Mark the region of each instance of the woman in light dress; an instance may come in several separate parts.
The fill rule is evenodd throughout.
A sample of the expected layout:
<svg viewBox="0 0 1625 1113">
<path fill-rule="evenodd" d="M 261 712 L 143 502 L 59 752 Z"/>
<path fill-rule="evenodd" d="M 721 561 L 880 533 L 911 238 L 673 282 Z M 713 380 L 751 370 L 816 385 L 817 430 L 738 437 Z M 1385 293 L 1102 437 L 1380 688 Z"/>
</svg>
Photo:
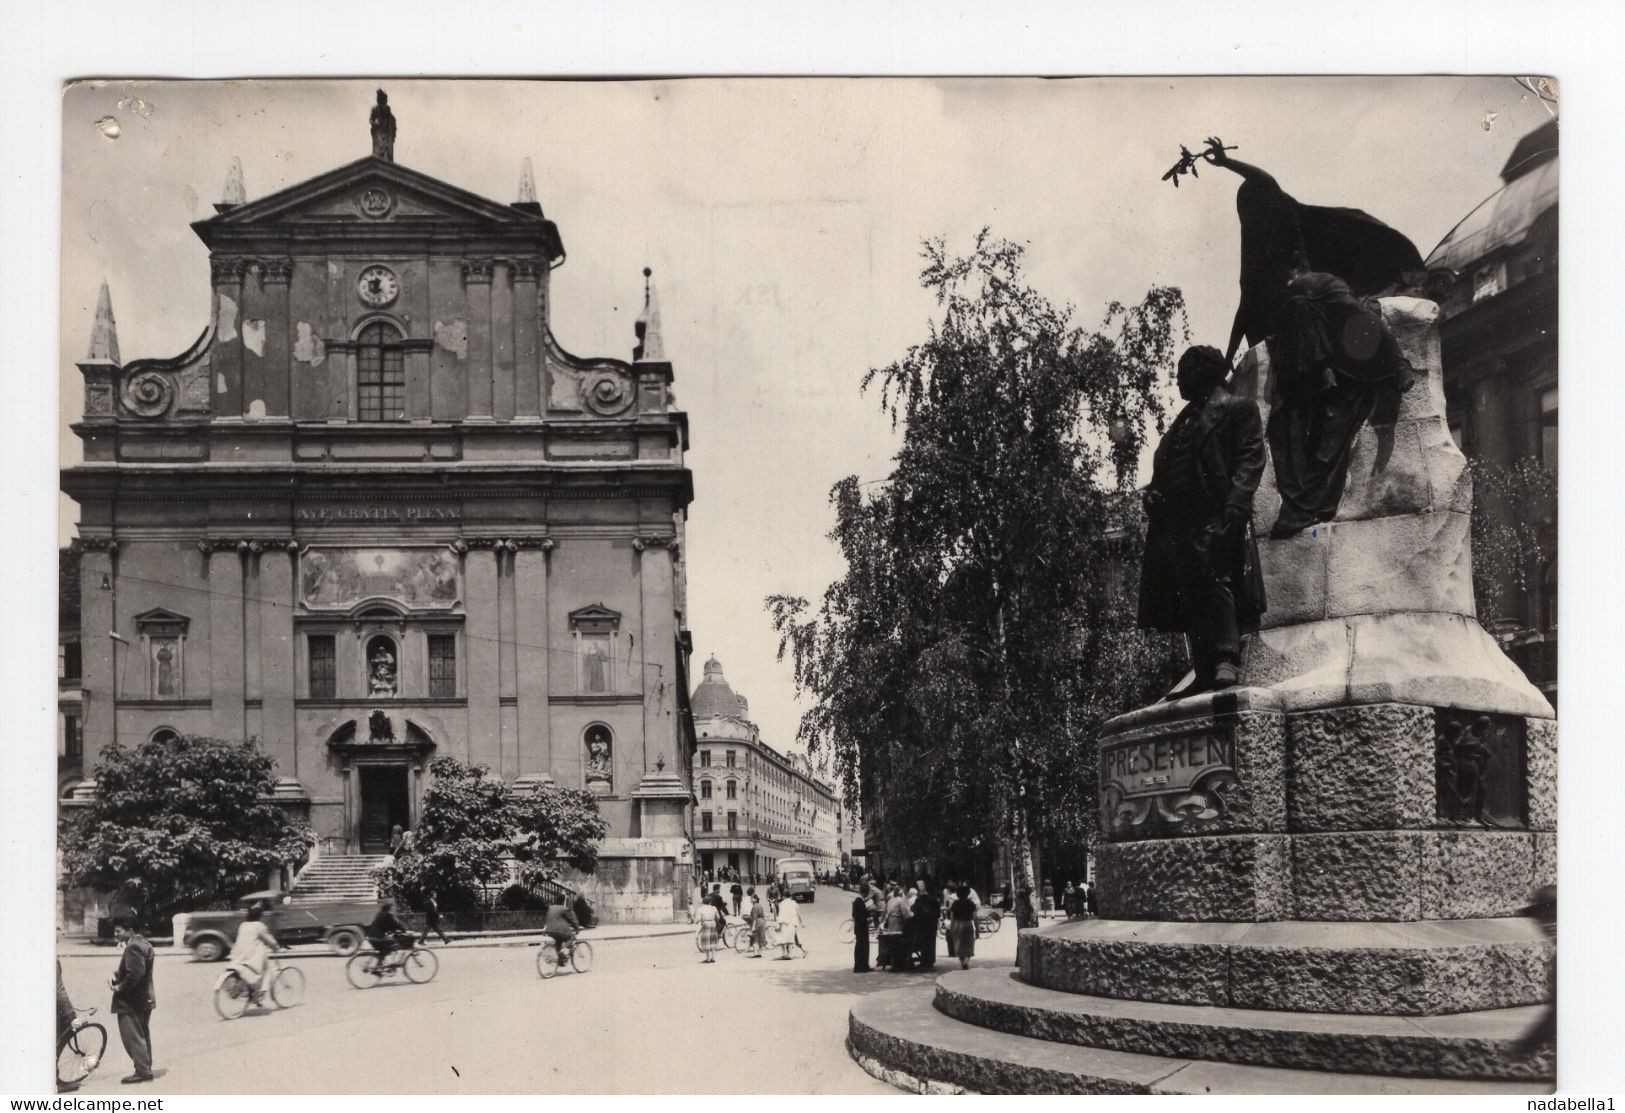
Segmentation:
<svg viewBox="0 0 1625 1113">
<path fill-rule="evenodd" d="M 777 940 L 782 950 L 781 958 L 787 961 L 790 957 L 790 949 L 792 945 L 799 949 L 803 957 L 807 957 L 808 951 L 800 942 L 799 931 L 803 924 L 799 911 L 799 904 L 792 898 L 787 896 L 779 902 L 777 918 L 778 934 Z"/>
<path fill-rule="evenodd" d="M 241 968 L 253 988 L 252 1000 L 257 1001 L 263 997 L 268 988 L 273 967 L 271 956 L 281 949 L 275 937 L 262 921 L 263 905 L 257 902 L 248 909 L 245 920 L 239 927 L 229 959 L 231 963 Z"/>
<path fill-rule="evenodd" d="M 699 948 L 705 956 L 703 962 L 708 963 L 715 963 L 715 952 L 721 946 L 722 928 L 722 914 L 718 908 L 710 904 L 702 904 L 696 906 L 695 913 L 698 919 L 698 940 Z"/>
</svg>

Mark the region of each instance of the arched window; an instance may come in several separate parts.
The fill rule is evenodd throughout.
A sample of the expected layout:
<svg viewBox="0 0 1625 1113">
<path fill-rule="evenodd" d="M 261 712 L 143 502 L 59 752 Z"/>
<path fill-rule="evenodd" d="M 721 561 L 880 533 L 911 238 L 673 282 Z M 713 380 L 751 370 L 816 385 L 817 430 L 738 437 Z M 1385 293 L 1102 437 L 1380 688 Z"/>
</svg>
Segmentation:
<svg viewBox="0 0 1625 1113">
<path fill-rule="evenodd" d="M 404 421 L 404 358 L 399 331 L 386 323 L 373 323 L 361 330 L 356 343 L 358 402 L 358 418 L 362 421 Z"/>
<path fill-rule="evenodd" d="M 172 745 L 178 741 L 180 735 L 171 727 L 160 727 L 152 732 L 148 739 L 152 742 L 165 745 Z"/>
</svg>

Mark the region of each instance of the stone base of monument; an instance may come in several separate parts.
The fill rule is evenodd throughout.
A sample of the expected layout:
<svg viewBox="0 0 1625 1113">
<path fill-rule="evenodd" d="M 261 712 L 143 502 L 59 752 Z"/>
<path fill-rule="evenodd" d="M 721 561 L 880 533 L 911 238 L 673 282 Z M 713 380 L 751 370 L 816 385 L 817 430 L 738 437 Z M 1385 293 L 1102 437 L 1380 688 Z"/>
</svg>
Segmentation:
<svg viewBox="0 0 1625 1113">
<path fill-rule="evenodd" d="M 1017 974 L 999 968 L 948 973 L 931 987 L 868 998 L 852 1009 L 849 1044 L 861 1064 L 925 1085 L 991 1092 L 1131 1092 L 1436 1093 L 1549 1091 L 1555 1050 L 1522 1047 L 1550 1001 L 1555 948 L 1537 923 L 1520 915 L 1536 888 L 1556 881 L 1556 724 L 1553 709 L 1476 622 L 1470 571 L 1470 475 L 1446 428 L 1434 305 L 1401 297 L 1383 302 L 1384 315 L 1421 378 L 1406 396 L 1395 425 L 1361 431 L 1337 518 L 1289 539 L 1259 542 L 1270 610 L 1244 650 L 1241 687 L 1155 704 L 1108 721 L 1099 742 L 1100 830 L 1095 874 L 1101 918 L 1021 932 Z M 1233 388 L 1268 411 L 1272 391 L 1266 346 L 1247 353 Z M 1269 468 L 1256 504 L 1255 533 L 1265 539 L 1280 503 Z"/>
</svg>

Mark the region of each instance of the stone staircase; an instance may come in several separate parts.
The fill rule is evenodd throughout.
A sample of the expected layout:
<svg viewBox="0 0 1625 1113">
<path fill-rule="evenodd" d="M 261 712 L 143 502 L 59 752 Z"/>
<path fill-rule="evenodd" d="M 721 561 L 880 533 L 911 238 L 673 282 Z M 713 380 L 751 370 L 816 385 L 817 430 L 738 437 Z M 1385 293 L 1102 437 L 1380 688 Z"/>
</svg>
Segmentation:
<svg viewBox="0 0 1625 1113">
<path fill-rule="evenodd" d="M 1251 948 L 1235 932 L 1222 944 L 1199 929 L 1191 939 L 1144 939 L 1144 923 L 1092 920 L 1022 932 L 1020 972 L 1001 966 L 972 968 L 862 999 L 850 1011 L 848 1048 L 860 1065 L 877 1078 L 915 1092 L 1019 1093 L 1550 1094 L 1554 1064 L 1550 1050 L 1528 1055 L 1516 1043 L 1543 1016 L 1543 1006 L 1528 1004 L 1414 1015 L 1309 1010 L 1314 998 L 1277 984 L 1266 1007 L 1235 1007 L 1226 991 L 1227 973 L 1212 981 L 1161 977 L 1175 967 L 1198 971 L 1217 955 L 1221 971 L 1245 969 L 1248 949 L 1267 953 L 1283 966 L 1312 972 L 1335 924 L 1264 924 L 1272 937 Z M 1376 966 L 1416 960 L 1426 967 L 1481 946 L 1500 951 L 1509 969 L 1543 966 L 1550 959 L 1547 941 L 1535 937 L 1493 938 L 1521 927 L 1481 921 L 1433 939 L 1397 937 L 1373 948 Z M 1499 989 L 1512 1001 L 1539 993 L 1533 979 L 1513 975 Z M 1447 1008 L 1465 1001 L 1413 998 L 1413 1008 Z M 1411 976 L 1387 981 L 1400 997 L 1415 989 Z M 1098 973 L 1104 966 L 1126 977 L 1116 986 Z"/>
<path fill-rule="evenodd" d="M 377 890 L 370 877 L 372 870 L 385 864 L 389 858 L 384 855 L 326 855 L 310 863 L 297 877 L 290 892 L 291 904 L 300 905 L 335 902 L 369 902 L 377 900 Z"/>
</svg>

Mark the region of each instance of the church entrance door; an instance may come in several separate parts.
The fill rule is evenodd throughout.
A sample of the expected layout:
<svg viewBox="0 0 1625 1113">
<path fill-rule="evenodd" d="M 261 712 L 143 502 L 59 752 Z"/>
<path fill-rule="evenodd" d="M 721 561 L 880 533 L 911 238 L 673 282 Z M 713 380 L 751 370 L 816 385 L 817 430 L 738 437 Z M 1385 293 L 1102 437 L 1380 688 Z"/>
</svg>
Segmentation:
<svg viewBox="0 0 1625 1113">
<path fill-rule="evenodd" d="M 362 854 L 388 854 L 392 828 L 397 825 L 407 830 L 410 822 L 409 768 L 402 765 L 360 765 L 357 770 L 360 784 L 360 839 Z"/>
</svg>

